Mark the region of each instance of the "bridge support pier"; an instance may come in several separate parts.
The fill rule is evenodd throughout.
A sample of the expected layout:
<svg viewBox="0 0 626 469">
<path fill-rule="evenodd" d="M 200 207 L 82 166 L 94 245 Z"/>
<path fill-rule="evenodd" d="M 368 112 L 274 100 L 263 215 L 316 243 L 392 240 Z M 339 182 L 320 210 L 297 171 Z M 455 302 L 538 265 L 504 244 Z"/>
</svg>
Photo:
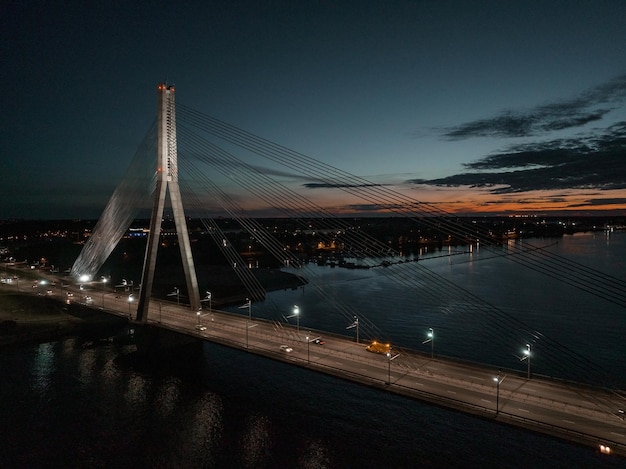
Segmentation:
<svg viewBox="0 0 626 469">
<path fill-rule="evenodd" d="M 147 324 L 135 324 L 135 341 L 138 355 L 147 356 L 157 355 L 166 351 L 175 349 L 180 350 L 184 349 L 186 353 L 197 354 L 202 354 L 202 349 L 203 341 L 195 337 L 185 334 Z"/>
</svg>

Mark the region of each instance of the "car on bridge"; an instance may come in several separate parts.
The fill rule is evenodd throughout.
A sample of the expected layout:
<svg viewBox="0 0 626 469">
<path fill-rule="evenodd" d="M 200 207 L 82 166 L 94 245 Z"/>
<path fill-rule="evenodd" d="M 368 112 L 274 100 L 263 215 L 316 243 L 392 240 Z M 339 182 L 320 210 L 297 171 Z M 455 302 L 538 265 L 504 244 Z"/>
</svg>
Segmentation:
<svg viewBox="0 0 626 469">
<path fill-rule="evenodd" d="M 203 325 L 198 324 L 197 326 L 196 324 L 196 329 L 200 331 L 204 331 L 207 330 L 207 327 Z"/>
<path fill-rule="evenodd" d="M 366 350 L 375 353 L 381 354 L 385 354 L 390 353 L 391 349 L 391 344 L 387 343 L 382 343 L 375 340 L 373 340 L 366 348 Z"/>
<path fill-rule="evenodd" d="M 288 353 L 292 352 L 293 350 L 290 346 L 286 345 L 281 345 L 280 348 L 281 351 Z"/>
</svg>

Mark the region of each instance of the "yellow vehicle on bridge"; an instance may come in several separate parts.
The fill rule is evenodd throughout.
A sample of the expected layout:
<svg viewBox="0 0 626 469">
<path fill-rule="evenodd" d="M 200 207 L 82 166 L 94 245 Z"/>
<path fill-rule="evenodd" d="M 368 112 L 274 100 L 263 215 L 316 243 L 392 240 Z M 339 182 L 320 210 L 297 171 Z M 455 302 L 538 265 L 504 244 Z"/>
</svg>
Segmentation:
<svg viewBox="0 0 626 469">
<path fill-rule="evenodd" d="M 373 340 L 366 348 L 366 350 L 374 353 L 385 354 L 389 353 L 391 350 L 391 344 L 387 343 L 382 343 L 375 340 Z"/>
</svg>

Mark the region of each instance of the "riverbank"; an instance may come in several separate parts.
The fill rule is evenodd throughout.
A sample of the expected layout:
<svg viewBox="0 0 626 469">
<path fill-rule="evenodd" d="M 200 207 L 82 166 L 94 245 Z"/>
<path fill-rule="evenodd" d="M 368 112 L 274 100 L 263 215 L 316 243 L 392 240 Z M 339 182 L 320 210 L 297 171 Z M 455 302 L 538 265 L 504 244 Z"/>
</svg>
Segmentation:
<svg viewBox="0 0 626 469">
<path fill-rule="evenodd" d="M 53 341 L 80 334 L 99 334 L 114 333 L 119 326 L 126 323 L 126 319 L 119 318 L 76 302 L 66 303 L 47 295 L 39 296 L 7 290 L 0 294 L 0 347 L 10 345 L 24 343 L 40 343 Z M 240 303 L 249 295 L 231 269 L 213 269 L 210 273 L 204 272 L 211 280 L 205 284 L 212 285 L 213 307 L 220 307 Z M 296 275 L 275 269 L 254 269 L 253 272 L 266 291 L 294 289 L 306 284 L 306 280 Z M 30 270 L 12 269 L 23 281 L 29 282 L 39 277 Z M 157 298 L 170 299 L 165 288 L 158 289 L 158 284 L 155 293 Z"/>
<path fill-rule="evenodd" d="M 96 334 L 109 331 L 124 324 L 126 320 L 89 308 L 77 304 L 67 305 L 53 298 L 34 296 L 14 293 L 0 295 L 0 347 L 24 343 L 39 343 L 63 339 L 69 336 L 81 334 Z"/>
</svg>

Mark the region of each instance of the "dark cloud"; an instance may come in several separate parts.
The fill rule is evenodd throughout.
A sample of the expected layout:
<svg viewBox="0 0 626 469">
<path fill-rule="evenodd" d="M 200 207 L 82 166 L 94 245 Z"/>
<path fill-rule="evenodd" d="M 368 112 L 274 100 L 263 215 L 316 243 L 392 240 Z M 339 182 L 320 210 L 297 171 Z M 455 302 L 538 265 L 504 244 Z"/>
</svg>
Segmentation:
<svg viewBox="0 0 626 469">
<path fill-rule="evenodd" d="M 409 183 L 453 187 L 461 186 L 480 187 L 490 187 L 493 194 L 502 194 L 523 192 L 536 190 L 589 189 L 605 190 L 626 188 L 626 122 L 621 122 L 610 127 L 601 135 L 571 139 L 561 139 L 543 143 L 526 144 L 509 147 L 506 152 L 490 155 L 482 159 L 465 165 L 471 172 L 425 181 L 421 179 L 410 180 Z"/>
<path fill-rule="evenodd" d="M 344 207 L 349 212 L 361 213 L 362 212 L 380 212 L 382 211 L 386 213 L 393 211 L 402 210 L 406 209 L 406 205 L 394 204 L 352 204 Z"/>
<path fill-rule="evenodd" d="M 570 207 L 583 207 L 594 206 L 617 205 L 626 205 L 626 198 L 599 198 L 597 199 L 590 199 L 583 203 L 577 204 L 571 204 Z"/>
<path fill-rule="evenodd" d="M 341 183 L 343 184 L 325 183 L 321 182 L 319 183 L 307 183 L 302 185 L 305 187 L 311 189 L 319 189 L 338 188 L 342 189 L 349 188 L 378 187 L 383 186 L 383 184 L 373 184 L 375 183 L 367 184 L 351 184 Z"/>
<path fill-rule="evenodd" d="M 626 74 L 607 83 L 591 89 L 574 98 L 536 107 L 526 112 L 506 111 L 492 118 L 482 119 L 443 129 L 443 136 L 449 139 L 457 140 L 475 137 L 522 137 L 533 136 L 559 130 L 578 127 L 601 119 L 612 110 L 626 99 Z"/>
</svg>

